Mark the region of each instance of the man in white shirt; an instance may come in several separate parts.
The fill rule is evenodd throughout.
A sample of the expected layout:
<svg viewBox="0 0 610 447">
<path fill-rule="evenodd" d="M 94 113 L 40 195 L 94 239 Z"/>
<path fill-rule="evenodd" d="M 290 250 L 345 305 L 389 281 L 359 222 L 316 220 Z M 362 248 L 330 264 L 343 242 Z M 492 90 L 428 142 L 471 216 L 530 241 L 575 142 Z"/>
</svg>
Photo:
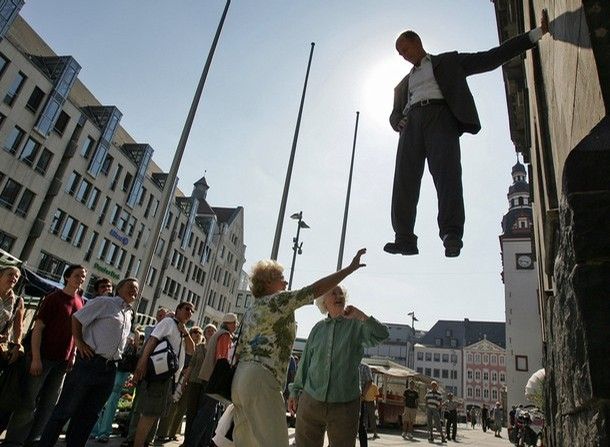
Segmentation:
<svg viewBox="0 0 610 447">
<path fill-rule="evenodd" d="M 169 407 L 170 399 L 177 379 L 185 363 L 186 355 L 191 356 L 194 350 L 194 343 L 185 326 L 195 311 L 192 303 L 182 302 L 177 307 L 174 318 L 164 318 L 156 325 L 147 341 L 133 377 L 136 381 L 145 380 L 139 404 L 140 408 L 140 416 L 137 427 L 134 442 L 134 447 L 143 447 L 148 433 L 157 420 L 162 416 Z M 178 369 L 173 376 L 161 381 L 154 381 L 146 378 L 147 373 L 148 359 L 160 342 L 165 339 L 168 341 L 173 351 L 178 357 Z"/>
<path fill-rule="evenodd" d="M 395 87 L 393 111 L 390 116 L 390 124 L 400 135 L 396 160 L 392 202 L 392 223 L 395 234 L 395 240 L 386 244 L 383 250 L 392 254 L 413 255 L 418 254 L 417 237 L 414 233 L 416 210 L 425 161 L 427 161 L 437 192 L 439 208 L 438 224 L 447 257 L 459 256 L 462 246 L 464 219 L 459 137 L 465 132 L 476 134 L 481 127 L 474 101 L 466 80 L 467 76 L 493 70 L 509 60 L 535 46 L 540 38 L 548 31 L 548 15 L 543 10 L 541 27 L 506 41 L 498 47 L 483 52 L 473 53 L 450 52 L 432 56 L 426 52 L 418 35 L 412 31 L 404 31 L 396 41 L 396 49 L 401 56 L 413 65 L 412 71 Z"/>
</svg>

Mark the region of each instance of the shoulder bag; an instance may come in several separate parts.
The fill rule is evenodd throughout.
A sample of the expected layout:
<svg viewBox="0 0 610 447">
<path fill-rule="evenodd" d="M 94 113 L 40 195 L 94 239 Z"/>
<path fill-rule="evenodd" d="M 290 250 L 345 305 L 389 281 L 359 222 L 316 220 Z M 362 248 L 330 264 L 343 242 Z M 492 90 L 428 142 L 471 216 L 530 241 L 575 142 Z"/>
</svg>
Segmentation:
<svg viewBox="0 0 610 447">
<path fill-rule="evenodd" d="M 240 325 L 238 336 L 235 342 L 232 356 L 230 361 L 225 358 L 217 359 L 214 366 L 212 373 L 206 387 L 206 394 L 219 401 L 225 403 L 231 403 L 231 388 L 233 379 L 236 369 L 238 363 L 235 359 L 235 355 L 237 350 L 237 346 L 241 335 L 242 327 Z M 214 355 L 214 353 L 207 353 L 210 355 Z"/>
</svg>

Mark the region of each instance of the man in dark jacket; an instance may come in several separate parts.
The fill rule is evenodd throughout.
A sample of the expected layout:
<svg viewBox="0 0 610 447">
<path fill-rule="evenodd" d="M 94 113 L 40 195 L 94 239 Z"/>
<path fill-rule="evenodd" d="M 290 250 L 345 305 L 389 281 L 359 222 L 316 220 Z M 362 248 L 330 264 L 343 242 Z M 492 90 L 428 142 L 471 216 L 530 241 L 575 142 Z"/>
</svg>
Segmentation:
<svg viewBox="0 0 610 447">
<path fill-rule="evenodd" d="M 425 160 L 428 164 L 437 192 L 439 206 L 438 223 L 447 258 L 460 255 L 464 222 L 464 210 L 462 190 L 459 137 L 465 132 L 476 134 L 481 128 L 474 101 L 466 80 L 467 76 L 493 70 L 518 55 L 533 47 L 548 30 L 548 16 L 543 10 L 541 27 L 508 40 L 498 47 L 484 52 L 472 53 L 449 52 L 438 55 L 429 55 L 424 49 L 419 36 L 414 31 L 404 31 L 396 41 L 396 49 L 401 56 L 413 65 L 412 71 L 395 87 L 393 111 L 390 116 L 390 124 L 400 135 L 396 160 L 392 202 L 392 223 L 395 233 L 395 241 L 386 244 L 384 250 L 390 254 L 418 255 L 417 237 L 414 233 L 416 210 Z"/>
</svg>

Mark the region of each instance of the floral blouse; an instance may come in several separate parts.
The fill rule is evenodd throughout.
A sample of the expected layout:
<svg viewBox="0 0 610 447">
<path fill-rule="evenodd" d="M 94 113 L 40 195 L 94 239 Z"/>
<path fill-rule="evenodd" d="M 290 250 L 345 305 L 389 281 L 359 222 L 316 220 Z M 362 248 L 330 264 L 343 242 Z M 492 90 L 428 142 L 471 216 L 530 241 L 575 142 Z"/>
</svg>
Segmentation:
<svg viewBox="0 0 610 447">
<path fill-rule="evenodd" d="M 314 302 L 313 287 L 306 287 L 299 290 L 282 292 L 272 295 L 256 298 L 251 307 L 244 316 L 237 351 L 240 362 L 257 362 L 271 371 L 284 390 L 288 365 L 296 335 L 296 327 L 294 312 L 298 307 Z"/>
</svg>

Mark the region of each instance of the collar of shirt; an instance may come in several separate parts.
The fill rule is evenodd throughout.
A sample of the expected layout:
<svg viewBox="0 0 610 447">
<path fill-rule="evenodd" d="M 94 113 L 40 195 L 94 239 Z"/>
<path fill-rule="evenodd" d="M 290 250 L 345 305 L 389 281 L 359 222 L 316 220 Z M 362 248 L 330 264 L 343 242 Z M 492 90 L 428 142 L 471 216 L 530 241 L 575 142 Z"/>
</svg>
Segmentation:
<svg viewBox="0 0 610 447">
<path fill-rule="evenodd" d="M 110 297 L 112 300 L 124 310 L 128 311 L 129 310 L 133 311 L 134 310 L 131 304 L 128 304 L 124 299 L 117 295 L 118 296 L 114 296 Z"/>
<path fill-rule="evenodd" d="M 419 65 L 413 65 L 413 66 L 410 72 L 411 74 L 415 72 L 416 71 L 421 70 L 421 69 L 424 64 L 431 63 L 431 58 L 430 54 L 427 53 L 420 61 Z"/>
<path fill-rule="evenodd" d="M 329 313 L 323 322 L 327 323 L 335 321 L 336 322 L 340 321 L 345 320 L 345 317 L 342 315 L 335 317 L 334 318 L 329 316 Z"/>
</svg>

